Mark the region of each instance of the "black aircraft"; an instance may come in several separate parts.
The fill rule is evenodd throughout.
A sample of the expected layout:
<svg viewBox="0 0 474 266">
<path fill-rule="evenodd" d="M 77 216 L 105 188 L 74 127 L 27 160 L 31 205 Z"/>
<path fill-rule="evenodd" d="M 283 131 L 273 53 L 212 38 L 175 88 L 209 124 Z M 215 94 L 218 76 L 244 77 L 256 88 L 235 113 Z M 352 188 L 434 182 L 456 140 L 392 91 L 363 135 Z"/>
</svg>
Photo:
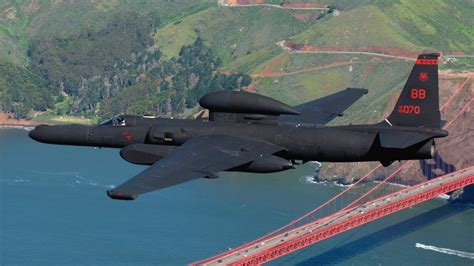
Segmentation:
<svg viewBox="0 0 474 266">
<path fill-rule="evenodd" d="M 40 142 L 56 144 L 119 148 L 122 158 L 132 163 L 152 166 L 107 193 L 112 199 L 132 200 L 141 194 L 200 178 L 216 178 L 219 171 L 229 171 L 267 173 L 282 171 L 292 168 L 296 160 L 304 162 L 311 161 L 342 162 L 379 161 L 386 167 L 396 160 L 432 159 L 435 152 L 434 138 L 445 137 L 449 133 L 440 128 L 438 73 L 438 53 L 420 54 L 392 113 L 383 122 L 366 125 L 323 126 L 339 115 L 368 91 L 364 89 L 352 88 L 294 107 L 264 96 L 242 91 L 220 91 L 207 94 L 199 102 L 202 107 L 209 110 L 209 118 L 190 120 L 121 115 L 95 126 L 72 125 L 38 126 L 29 133 L 30 137 Z"/>
</svg>

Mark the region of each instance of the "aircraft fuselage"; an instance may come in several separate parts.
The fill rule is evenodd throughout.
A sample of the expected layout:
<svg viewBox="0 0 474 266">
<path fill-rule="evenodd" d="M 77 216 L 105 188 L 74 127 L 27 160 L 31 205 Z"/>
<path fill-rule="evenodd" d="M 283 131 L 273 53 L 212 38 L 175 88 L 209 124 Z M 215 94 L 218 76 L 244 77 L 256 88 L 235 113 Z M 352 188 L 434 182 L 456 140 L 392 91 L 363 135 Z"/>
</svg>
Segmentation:
<svg viewBox="0 0 474 266">
<path fill-rule="evenodd" d="M 406 149 L 391 149 L 383 148 L 378 145 L 377 136 L 380 129 L 388 128 L 392 131 L 429 131 L 433 133 L 433 129 L 425 129 L 405 127 L 389 127 L 385 125 L 354 125 L 327 127 L 308 127 L 285 124 L 231 123 L 200 120 L 191 120 L 156 118 L 147 125 L 127 126 L 87 126 L 77 125 L 39 126 L 29 134 L 32 138 L 41 142 L 57 144 L 98 147 L 123 148 L 131 144 L 150 144 L 172 146 L 179 146 L 191 138 L 207 135 L 223 135 L 240 137 L 272 143 L 286 148 L 286 151 L 278 156 L 291 160 L 341 162 L 370 161 L 387 161 L 431 158 L 434 143 L 431 139 Z M 444 132 L 434 132 L 442 136 Z"/>
<path fill-rule="evenodd" d="M 119 148 L 121 157 L 129 162 L 151 166 L 114 189 L 107 191 L 107 195 L 113 199 L 132 200 L 141 194 L 175 185 L 199 178 L 215 178 L 220 171 L 236 171 L 266 173 L 282 171 L 292 168 L 296 160 L 306 161 L 340 162 L 380 161 L 386 167 L 396 160 L 432 159 L 436 150 L 434 139 L 447 136 L 448 132 L 443 130 L 439 106 L 438 61 L 439 53 L 420 54 L 392 111 L 381 123 L 364 125 L 324 126 L 339 115 L 368 91 L 360 88 L 351 88 L 292 107 L 269 97 L 244 91 L 217 91 L 206 94 L 199 101 L 200 106 L 209 111 L 209 119 L 188 120 L 144 117 L 129 115 L 117 116 L 96 126 L 37 126 L 30 134 L 31 138 L 41 142 L 70 145 Z"/>
</svg>

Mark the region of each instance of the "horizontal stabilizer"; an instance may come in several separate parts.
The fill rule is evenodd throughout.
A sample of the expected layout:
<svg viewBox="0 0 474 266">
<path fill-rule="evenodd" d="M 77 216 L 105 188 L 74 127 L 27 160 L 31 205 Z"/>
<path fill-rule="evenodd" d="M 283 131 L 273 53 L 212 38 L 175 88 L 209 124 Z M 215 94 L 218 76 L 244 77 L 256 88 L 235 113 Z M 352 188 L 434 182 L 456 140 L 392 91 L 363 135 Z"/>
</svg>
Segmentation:
<svg viewBox="0 0 474 266">
<path fill-rule="evenodd" d="M 368 90 L 359 88 L 348 88 L 338 92 L 294 107 L 294 109 L 300 112 L 300 115 L 282 115 L 280 119 L 281 122 L 302 124 L 325 125 L 335 118 L 343 115 L 343 112 L 365 94 L 367 94 Z"/>
<path fill-rule="evenodd" d="M 431 132 L 402 131 L 388 130 L 380 130 L 379 135 L 380 143 L 381 147 L 385 148 L 404 149 L 414 145 L 428 140 L 437 137 L 443 137 L 447 135 L 447 132 L 443 130 L 438 130 Z"/>
</svg>

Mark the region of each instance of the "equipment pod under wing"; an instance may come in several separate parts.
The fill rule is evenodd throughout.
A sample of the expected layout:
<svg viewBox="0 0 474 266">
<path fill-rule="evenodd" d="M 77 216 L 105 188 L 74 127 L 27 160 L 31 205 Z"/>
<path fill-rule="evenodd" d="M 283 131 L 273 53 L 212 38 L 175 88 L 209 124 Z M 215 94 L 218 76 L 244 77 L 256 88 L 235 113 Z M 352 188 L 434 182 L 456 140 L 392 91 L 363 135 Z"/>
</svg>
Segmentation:
<svg viewBox="0 0 474 266">
<path fill-rule="evenodd" d="M 271 98 L 258 94 L 241 91 L 218 91 L 207 94 L 200 99 L 199 104 L 204 108 L 208 109 L 213 112 L 240 113 L 255 114 L 282 115 L 280 114 L 298 115 L 301 113 L 286 104 Z"/>
</svg>

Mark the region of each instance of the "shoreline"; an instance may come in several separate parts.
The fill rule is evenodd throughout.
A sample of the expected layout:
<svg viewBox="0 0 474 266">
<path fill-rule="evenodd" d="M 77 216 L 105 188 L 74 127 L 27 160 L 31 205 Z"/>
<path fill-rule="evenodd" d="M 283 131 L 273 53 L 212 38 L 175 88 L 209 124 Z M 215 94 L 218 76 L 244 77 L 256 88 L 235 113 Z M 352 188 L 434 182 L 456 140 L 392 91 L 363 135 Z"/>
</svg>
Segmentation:
<svg viewBox="0 0 474 266">
<path fill-rule="evenodd" d="M 10 124 L 0 124 L 0 129 L 20 129 L 24 130 L 29 131 L 33 130 L 36 125 L 34 124 L 28 125 Z"/>
<path fill-rule="evenodd" d="M 16 119 L 10 116 L 11 114 L 6 113 L 2 111 L 0 111 L 0 128 L 15 128 L 26 129 L 33 128 L 38 125 L 40 124 L 40 123 L 32 119 Z"/>
</svg>

